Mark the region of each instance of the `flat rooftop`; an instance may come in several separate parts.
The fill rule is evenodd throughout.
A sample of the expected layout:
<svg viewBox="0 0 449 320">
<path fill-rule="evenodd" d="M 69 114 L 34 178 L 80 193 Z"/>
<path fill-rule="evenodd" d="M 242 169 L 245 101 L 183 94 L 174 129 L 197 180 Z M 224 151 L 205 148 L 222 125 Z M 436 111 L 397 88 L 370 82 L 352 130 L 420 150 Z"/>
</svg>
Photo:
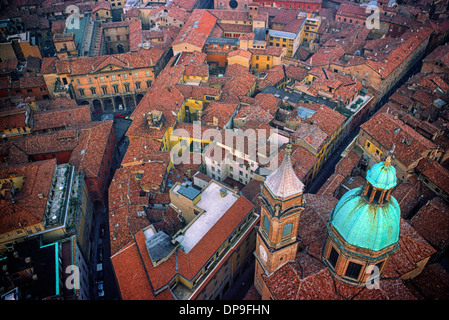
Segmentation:
<svg viewBox="0 0 449 320">
<path fill-rule="evenodd" d="M 198 216 L 186 230 L 185 232 L 179 235 L 176 239 L 183 247 L 184 252 L 188 253 L 220 219 L 239 198 L 230 190 L 228 188 L 226 193 L 223 197 L 223 185 L 220 184 L 213 180 L 201 193 L 201 200 L 195 205 L 205 211 Z"/>
</svg>

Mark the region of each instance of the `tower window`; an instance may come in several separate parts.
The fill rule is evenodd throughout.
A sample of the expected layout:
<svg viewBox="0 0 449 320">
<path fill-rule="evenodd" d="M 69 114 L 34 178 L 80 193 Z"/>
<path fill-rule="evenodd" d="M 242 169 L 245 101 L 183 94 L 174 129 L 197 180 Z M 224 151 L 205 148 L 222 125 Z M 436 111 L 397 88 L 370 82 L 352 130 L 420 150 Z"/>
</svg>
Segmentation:
<svg viewBox="0 0 449 320">
<path fill-rule="evenodd" d="M 269 227 L 270 223 L 268 218 L 265 216 L 264 219 L 264 229 L 265 229 L 268 234 L 269 232 Z"/>
<path fill-rule="evenodd" d="M 331 264 L 334 269 L 336 265 L 339 255 L 336 250 L 332 247 L 329 256 L 328 260 L 330 264 Z"/>
<path fill-rule="evenodd" d="M 354 279 L 358 279 L 362 266 L 362 265 L 353 262 L 349 262 L 348 266 L 346 270 L 345 276 Z"/>
<path fill-rule="evenodd" d="M 292 223 L 290 223 L 286 224 L 283 228 L 282 235 L 283 237 L 288 235 L 292 233 L 292 229 L 293 225 Z"/>
</svg>

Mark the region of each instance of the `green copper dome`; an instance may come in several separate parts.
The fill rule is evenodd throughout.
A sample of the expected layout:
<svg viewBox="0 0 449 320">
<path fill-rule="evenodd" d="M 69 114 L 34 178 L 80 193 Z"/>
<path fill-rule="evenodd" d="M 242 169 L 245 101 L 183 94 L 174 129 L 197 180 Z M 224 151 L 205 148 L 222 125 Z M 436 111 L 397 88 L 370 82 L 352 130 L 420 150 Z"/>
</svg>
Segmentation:
<svg viewBox="0 0 449 320">
<path fill-rule="evenodd" d="M 400 208 L 398 203 L 394 197 L 390 197 L 390 201 L 381 206 L 377 206 L 369 204 L 362 197 L 363 187 L 359 187 L 351 190 L 344 194 L 332 212 L 329 223 L 334 227 L 348 244 L 375 251 L 378 251 L 398 242 L 400 229 Z"/>
<path fill-rule="evenodd" d="M 397 182 L 396 174 L 396 170 L 391 164 L 391 160 L 389 156 L 384 162 L 375 163 L 367 173 L 367 177 L 366 178 L 368 182 L 372 185 L 377 188 L 384 189 L 391 189 L 395 187 Z"/>
</svg>

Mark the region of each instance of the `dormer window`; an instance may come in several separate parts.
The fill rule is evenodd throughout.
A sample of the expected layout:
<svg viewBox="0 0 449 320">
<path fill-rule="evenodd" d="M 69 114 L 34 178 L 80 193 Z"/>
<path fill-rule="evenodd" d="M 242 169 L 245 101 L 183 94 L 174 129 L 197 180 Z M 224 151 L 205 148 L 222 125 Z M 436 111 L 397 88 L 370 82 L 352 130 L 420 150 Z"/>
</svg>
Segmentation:
<svg viewBox="0 0 449 320">
<path fill-rule="evenodd" d="M 150 112 L 147 117 L 147 121 L 150 127 L 160 127 L 162 123 L 162 112 L 161 112 L 157 110 L 154 110 Z"/>
</svg>

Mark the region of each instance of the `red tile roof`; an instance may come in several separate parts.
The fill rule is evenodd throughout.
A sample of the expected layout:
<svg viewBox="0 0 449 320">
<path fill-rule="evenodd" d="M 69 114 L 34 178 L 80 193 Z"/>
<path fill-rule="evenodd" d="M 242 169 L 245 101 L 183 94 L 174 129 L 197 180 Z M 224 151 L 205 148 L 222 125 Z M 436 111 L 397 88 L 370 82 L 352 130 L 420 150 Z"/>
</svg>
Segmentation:
<svg viewBox="0 0 449 320">
<path fill-rule="evenodd" d="M 79 170 L 83 171 L 86 178 L 95 178 L 102 174 L 99 169 L 102 167 L 106 151 L 109 145 L 114 142 L 113 120 L 106 120 L 108 121 L 103 121 L 89 129 L 73 151 L 69 161 L 69 163 L 75 166 Z"/>
<path fill-rule="evenodd" d="M 24 176 L 24 181 L 22 187 L 13 197 L 13 201 L 6 199 L 0 199 L 0 212 L 3 212 L 0 216 L 0 234 L 13 231 L 20 228 L 25 228 L 43 222 L 49 194 L 54 172 L 56 168 L 56 159 L 41 161 L 28 164 L 0 168 L 0 179 L 6 179 L 12 177 L 17 177 Z M 39 197 L 40 193 L 44 197 Z"/>
<path fill-rule="evenodd" d="M 141 50 L 138 52 L 131 52 L 93 57 L 81 57 L 71 60 L 59 60 L 55 57 L 44 57 L 41 68 L 41 74 L 59 74 L 82 75 L 92 73 L 92 71 L 100 71 L 105 67 L 112 64 L 125 69 L 134 68 L 146 68 L 155 66 L 162 57 L 165 51 L 155 47 L 147 50 Z"/>
<path fill-rule="evenodd" d="M 93 6 L 92 11 L 94 13 L 100 10 L 111 10 L 111 5 L 108 1 L 104 0 L 97 3 Z"/>
<path fill-rule="evenodd" d="M 426 177 L 444 192 L 449 196 L 449 171 L 439 163 L 432 159 L 425 158 L 420 160 L 416 168 L 416 171 Z"/>
<path fill-rule="evenodd" d="M 214 118 L 216 119 L 216 126 L 223 129 L 225 125 L 230 121 L 231 117 L 235 111 L 238 106 L 238 104 L 229 103 L 225 103 L 213 101 L 204 109 L 202 114 L 201 121 L 203 121 L 210 125 L 215 125 Z"/>
<path fill-rule="evenodd" d="M 384 113 L 376 114 L 376 115 L 362 125 L 361 128 L 374 138 L 381 146 L 387 150 L 392 150 L 394 145 L 394 150 L 393 154 L 395 158 L 406 165 L 407 167 L 417 160 L 421 158 L 426 150 L 437 149 L 435 144 L 418 133 L 399 119 L 394 119 L 393 115 Z"/>
<path fill-rule="evenodd" d="M 164 261 L 155 267 L 152 262 L 146 247 L 145 236 L 142 229 L 134 235 L 134 241 L 130 242 L 126 247 L 118 251 L 111 257 L 120 288 L 121 292 L 125 292 L 125 299 L 134 299 L 142 297 L 147 297 L 147 299 L 172 299 L 167 290 L 155 296 L 153 292 L 163 289 L 173 278 L 177 273 L 191 282 L 205 264 L 218 249 L 252 209 L 253 205 L 242 196 L 241 196 L 222 217 L 206 234 L 188 254 L 184 253 L 181 249 L 177 248 L 175 252 Z M 144 269 L 148 277 L 140 279 L 146 283 L 136 284 L 132 278 Z M 125 263 L 133 265 L 134 272 L 130 273 L 124 267 Z M 133 249 L 127 254 L 123 254 L 131 248 Z M 142 290 L 136 290 L 136 286 Z M 111 239 L 111 243 L 116 240 Z"/>
<path fill-rule="evenodd" d="M 449 243 L 449 205 L 446 201 L 439 197 L 436 197 L 431 200 L 417 212 L 410 222 L 411 226 L 435 248 L 440 251 L 447 247 Z"/>
<path fill-rule="evenodd" d="M 143 162 L 148 162 L 152 157 L 152 155 L 159 152 L 161 145 L 159 141 L 149 138 L 140 138 L 136 139 L 130 139 L 126 152 L 122 160 L 121 165 L 126 166 Z"/>
<path fill-rule="evenodd" d="M 68 127 L 89 122 L 91 121 L 90 106 L 80 106 L 76 106 L 71 108 L 67 108 L 51 109 L 47 111 L 40 111 L 33 114 L 33 124 L 32 131 L 37 131 L 50 129 L 64 127 Z"/>
<path fill-rule="evenodd" d="M 130 242 L 118 252 L 112 255 L 111 260 L 114 270 L 122 299 L 125 300 L 154 300 L 155 296 L 152 290 L 151 284 L 148 280 L 148 275 L 140 255 L 139 249 L 136 243 L 134 241 Z M 170 295 L 172 294 L 164 294 L 162 299 L 169 300 L 174 298 Z M 132 264 L 132 268 L 128 267 Z"/>
<path fill-rule="evenodd" d="M 172 44 L 173 46 L 178 44 L 187 43 L 197 46 L 202 48 L 204 45 L 208 37 L 211 33 L 216 23 L 217 18 L 204 9 L 195 9 L 188 19 L 184 25 L 176 38 Z"/>
<path fill-rule="evenodd" d="M 422 295 L 424 299 L 431 300 L 440 300 L 440 301 L 449 299 L 449 273 L 444 269 L 442 265 L 438 263 L 434 263 L 425 267 L 421 274 L 411 280 L 411 286 L 416 289 Z"/>
</svg>

